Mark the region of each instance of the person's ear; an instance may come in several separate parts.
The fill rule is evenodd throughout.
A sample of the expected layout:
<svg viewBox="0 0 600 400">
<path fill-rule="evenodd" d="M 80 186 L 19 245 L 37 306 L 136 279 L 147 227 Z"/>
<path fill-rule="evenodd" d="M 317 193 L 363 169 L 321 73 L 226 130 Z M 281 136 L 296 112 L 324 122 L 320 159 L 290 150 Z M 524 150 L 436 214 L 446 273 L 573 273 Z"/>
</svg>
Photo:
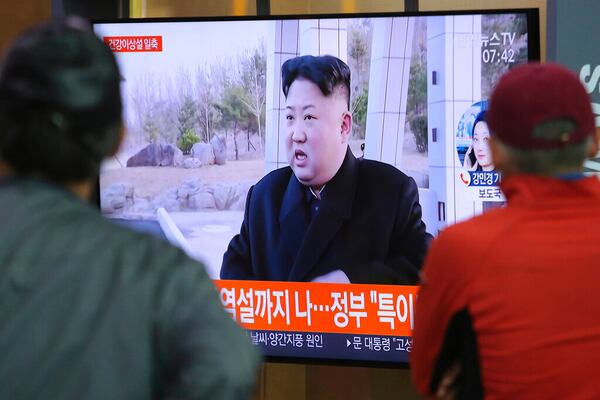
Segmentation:
<svg viewBox="0 0 600 400">
<path fill-rule="evenodd" d="M 0 159 L 0 178 L 3 177 L 10 176 L 12 173 L 12 169 L 8 163 L 4 162 Z"/>
<path fill-rule="evenodd" d="M 341 133 L 341 139 L 343 144 L 347 144 L 349 140 L 352 130 L 352 115 L 347 111 L 345 111 L 342 115 L 340 131 Z"/>
<path fill-rule="evenodd" d="M 596 127 L 594 134 L 592 135 L 592 139 L 588 148 L 587 156 L 591 158 L 591 157 L 595 157 L 600 149 L 600 127 Z"/>
</svg>

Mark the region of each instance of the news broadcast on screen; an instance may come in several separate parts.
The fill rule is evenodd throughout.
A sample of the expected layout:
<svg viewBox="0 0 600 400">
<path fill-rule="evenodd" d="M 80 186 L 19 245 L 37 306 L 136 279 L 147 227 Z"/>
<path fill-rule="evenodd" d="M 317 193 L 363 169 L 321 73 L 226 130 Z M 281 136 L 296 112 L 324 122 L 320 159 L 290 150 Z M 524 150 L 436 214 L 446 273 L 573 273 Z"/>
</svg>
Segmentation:
<svg viewBox="0 0 600 400">
<path fill-rule="evenodd" d="M 284 359 L 389 363 L 407 363 L 412 346 L 413 312 L 419 286 L 388 278 L 388 266 L 393 273 L 409 265 L 420 267 L 421 258 L 411 256 L 413 238 L 389 198 L 396 194 L 395 181 L 377 175 L 340 196 L 342 205 L 319 231 L 328 231 L 324 243 L 302 242 L 319 215 L 303 228 L 285 221 L 285 204 L 273 203 L 259 183 L 287 167 L 290 182 L 281 188 L 286 202 L 296 176 L 290 171 L 289 141 L 285 138 L 296 115 L 290 115 L 290 101 L 303 96 L 293 82 L 284 95 L 281 66 L 299 56 L 333 56 L 349 67 L 351 77 L 347 114 L 352 115 L 346 142 L 349 149 L 343 164 L 362 165 L 372 160 L 389 165 L 408 180 L 418 201 L 409 212 L 420 217 L 421 236 L 432 238 L 444 227 L 505 204 L 499 185 L 502 178 L 493 166 L 487 143 L 490 134 L 485 121 L 489 95 L 500 77 L 513 67 L 539 58 L 539 34 L 537 9 L 452 12 L 194 19 L 149 19 L 94 22 L 94 31 L 115 53 L 122 75 L 125 137 L 118 153 L 103 163 L 100 179 L 100 206 L 103 214 L 117 222 L 164 238 L 202 262 L 216 286 L 225 310 L 243 327 L 265 356 Z M 332 266 L 326 271 L 345 270 L 349 283 L 324 283 L 312 267 L 326 263 Z M 249 197 L 264 199 L 265 208 L 257 216 Z M 335 184 L 333 180 L 323 185 L 323 209 Z M 234 273 L 241 259 L 252 260 L 247 273 Z M 406 254 L 394 253 L 395 242 L 387 243 L 385 233 L 406 248 Z M 268 263 L 271 273 L 260 274 L 261 268 Z M 356 274 L 346 265 L 360 263 Z M 303 153 L 292 162 L 306 163 Z M 280 254 L 297 254 L 288 260 Z M 267 237 L 276 231 L 274 243 Z M 265 237 L 255 233 L 266 229 Z"/>
</svg>

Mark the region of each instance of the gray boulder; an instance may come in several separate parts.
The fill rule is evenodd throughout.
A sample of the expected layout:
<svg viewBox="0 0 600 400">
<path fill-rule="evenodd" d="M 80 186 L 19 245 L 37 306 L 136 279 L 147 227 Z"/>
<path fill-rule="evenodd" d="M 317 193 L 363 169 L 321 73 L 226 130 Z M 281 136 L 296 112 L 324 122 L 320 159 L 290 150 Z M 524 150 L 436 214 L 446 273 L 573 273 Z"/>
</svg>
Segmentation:
<svg viewBox="0 0 600 400">
<path fill-rule="evenodd" d="M 233 195 L 235 194 L 235 187 L 230 185 L 219 184 L 214 187 L 214 198 L 217 210 L 227 210 L 231 204 Z"/>
<path fill-rule="evenodd" d="M 110 185 L 105 191 L 103 191 L 101 200 L 102 210 L 105 213 L 113 213 L 124 210 L 124 209 L 133 204 L 134 189 L 132 185 L 118 184 Z"/>
<path fill-rule="evenodd" d="M 147 198 L 143 197 L 138 197 L 136 196 L 134 200 L 133 206 L 128 210 L 129 215 L 140 218 L 150 218 L 155 214 L 156 208 Z"/>
<path fill-rule="evenodd" d="M 246 199 L 241 197 L 240 197 L 230 206 L 230 210 L 235 211 L 244 211 L 245 209 Z"/>
<path fill-rule="evenodd" d="M 215 158 L 215 163 L 218 165 L 225 165 L 227 158 L 227 151 L 226 142 L 225 138 L 217 135 L 214 135 L 210 142 L 213 149 L 214 154 Z"/>
<path fill-rule="evenodd" d="M 178 194 L 177 189 L 170 189 L 161 193 L 153 199 L 152 204 L 153 204 L 154 212 L 161 207 L 170 212 L 175 212 L 181 210 L 181 203 Z"/>
<path fill-rule="evenodd" d="M 193 145 L 191 152 L 193 157 L 199 159 L 202 165 L 209 165 L 215 163 L 215 157 L 212 145 L 202 142 Z"/>
<path fill-rule="evenodd" d="M 190 195 L 189 202 L 190 208 L 193 208 L 197 210 L 213 210 L 217 208 L 215 201 L 214 194 L 214 189 L 208 185 L 204 185 L 201 190 L 195 193 Z"/>
<path fill-rule="evenodd" d="M 247 197 L 250 188 L 253 184 L 253 182 L 239 182 L 236 187 L 235 196 L 231 203 L 229 210 L 244 211 Z"/>
<path fill-rule="evenodd" d="M 173 158 L 173 162 L 172 166 L 180 167 L 183 166 L 184 160 L 183 152 L 176 146 L 174 145 L 167 145 L 172 147 L 174 153 Z"/>
<path fill-rule="evenodd" d="M 189 202 L 190 206 L 197 210 L 215 210 L 216 208 L 215 200 L 213 194 L 207 191 L 202 191 L 190 198 Z"/>
<path fill-rule="evenodd" d="M 187 178 L 181 186 L 177 188 L 177 198 L 182 199 L 186 199 L 196 194 L 202 190 L 203 186 L 201 179 L 202 178 L 197 177 Z"/>
<path fill-rule="evenodd" d="M 183 162 L 183 167 L 186 169 L 192 169 L 199 168 L 202 166 L 202 162 L 198 158 L 192 157 L 188 157 L 190 158 L 186 158 Z"/>
<path fill-rule="evenodd" d="M 246 197 L 251 184 L 250 182 L 241 182 L 234 184 L 218 184 L 214 186 L 213 194 L 216 207 L 219 210 L 243 210 L 245 206 Z"/>
<path fill-rule="evenodd" d="M 182 151 L 175 146 L 170 144 L 161 144 L 153 143 L 148 145 L 127 160 L 127 167 L 154 166 L 174 166 L 180 164 L 182 157 Z"/>
</svg>

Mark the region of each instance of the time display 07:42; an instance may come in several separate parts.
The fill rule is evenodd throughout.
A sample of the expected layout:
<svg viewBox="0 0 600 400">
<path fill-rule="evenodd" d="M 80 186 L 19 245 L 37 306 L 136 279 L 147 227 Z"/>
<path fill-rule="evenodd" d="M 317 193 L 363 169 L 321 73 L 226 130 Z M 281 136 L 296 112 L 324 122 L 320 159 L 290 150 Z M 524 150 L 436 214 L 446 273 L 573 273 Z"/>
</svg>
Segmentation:
<svg viewBox="0 0 600 400">
<path fill-rule="evenodd" d="M 481 51 L 482 63 L 489 64 L 501 63 L 508 64 L 516 62 L 517 55 L 514 48 L 516 37 L 516 32 L 495 32 L 490 36 L 486 35 L 482 35 L 481 40 Z"/>
<path fill-rule="evenodd" d="M 486 48 L 482 50 L 482 61 L 485 63 L 515 63 L 515 52 L 512 48 L 502 49 L 490 48 Z"/>
</svg>

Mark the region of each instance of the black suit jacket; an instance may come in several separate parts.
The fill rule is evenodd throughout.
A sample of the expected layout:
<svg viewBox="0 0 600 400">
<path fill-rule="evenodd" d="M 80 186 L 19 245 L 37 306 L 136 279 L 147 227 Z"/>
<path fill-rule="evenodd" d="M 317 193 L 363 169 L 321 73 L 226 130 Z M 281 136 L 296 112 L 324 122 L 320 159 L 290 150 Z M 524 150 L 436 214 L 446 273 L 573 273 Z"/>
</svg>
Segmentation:
<svg viewBox="0 0 600 400">
<path fill-rule="evenodd" d="M 376 161 L 355 159 L 349 149 L 341 168 L 323 190 L 319 210 L 312 222 L 308 221 L 304 186 L 298 181 L 290 167 L 281 168 L 268 174 L 249 190 L 241 232 L 233 238 L 225 252 L 220 275 L 222 279 L 241 279 L 291 281 L 309 281 L 319 276 L 337 269 L 344 271 L 352 283 L 389 283 L 416 284 L 419 278 L 418 274 L 431 238 L 422 221 L 417 187 L 414 180 L 392 166 Z"/>
</svg>

